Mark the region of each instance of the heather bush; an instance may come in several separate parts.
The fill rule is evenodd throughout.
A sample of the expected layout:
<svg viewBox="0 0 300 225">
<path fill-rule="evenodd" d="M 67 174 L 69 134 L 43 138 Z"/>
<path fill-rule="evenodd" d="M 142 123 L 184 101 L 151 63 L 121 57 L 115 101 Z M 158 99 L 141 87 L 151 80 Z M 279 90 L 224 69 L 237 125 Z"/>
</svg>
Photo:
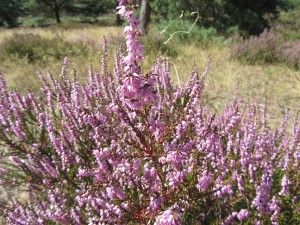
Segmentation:
<svg viewBox="0 0 300 225">
<path fill-rule="evenodd" d="M 289 41 L 285 43 L 278 49 L 277 55 L 278 59 L 278 60 L 284 62 L 288 65 L 297 69 L 299 69 L 300 63 L 300 41 Z"/>
<path fill-rule="evenodd" d="M 277 63 L 281 63 L 289 66 L 293 68 L 298 69 L 300 65 L 300 56 L 299 52 L 300 42 L 300 36 L 299 34 L 300 24 L 297 19 L 300 13 L 296 10 L 286 13 L 282 13 L 277 23 L 275 23 L 271 29 L 267 29 L 262 32 L 259 36 L 253 36 L 248 39 L 242 41 L 234 47 L 233 46 L 232 57 L 248 63 L 254 64 Z"/>
<path fill-rule="evenodd" d="M 179 88 L 171 82 L 169 61 L 160 57 L 149 72 L 143 72 L 140 64 L 143 58 L 143 47 L 137 36 L 141 34 L 137 27 L 139 23 L 131 10 L 133 6 L 129 0 L 119 0 L 118 13 L 129 21 L 129 26 L 125 26 L 127 53 L 115 51 L 115 62 L 113 72 L 108 70 L 108 43 L 104 40 L 103 48 L 102 69 L 99 73 L 90 68 L 87 83 L 79 84 L 76 75 L 69 76 L 68 58 L 65 58 L 60 79 L 54 79 L 51 74 L 39 75 L 42 85 L 40 98 L 29 92 L 22 97 L 17 91 L 7 91 L 5 80 L 1 76 L 0 85 L 0 133 L 1 153 L 0 186 L 4 191 L 17 190 L 27 192 L 27 200 L 19 201 L 15 196 L 7 195 L 0 204 L 0 214 L 4 217 L 7 224 L 91 224 L 238 224 L 298 224 L 300 219 L 300 175 L 299 171 L 300 149 L 300 128 L 297 118 L 290 133 L 287 129 L 290 116 L 288 112 L 279 129 L 273 130 L 269 128 L 266 118 L 266 108 L 261 109 L 257 103 L 246 107 L 237 98 L 219 115 L 210 114 L 208 107 L 199 104 L 205 80 L 210 64 L 210 58 L 202 75 L 193 69 L 188 82 Z"/>
<path fill-rule="evenodd" d="M 1 43 L 0 48 L 1 54 L 0 58 L 3 60 L 7 57 L 13 58 L 14 57 L 25 58 L 31 63 L 39 63 L 48 61 L 50 59 L 62 60 L 66 55 L 70 56 L 83 55 L 87 55 L 88 48 L 82 44 L 71 43 L 64 40 L 58 36 L 58 37 L 51 39 L 47 39 L 35 34 L 29 33 L 16 33 L 11 37 L 7 38 Z"/>
<path fill-rule="evenodd" d="M 244 41 L 233 48 L 232 56 L 235 58 L 245 61 L 249 63 L 273 63 L 278 62 L 277 53 L 278 41 L 280 44 L 281 38 L 282 40 L 281 35 L 277 33 L 272 30 L 263 30 L 265 31 L 258 36 L 253 36 L 250 38 Z"/>
</svg>

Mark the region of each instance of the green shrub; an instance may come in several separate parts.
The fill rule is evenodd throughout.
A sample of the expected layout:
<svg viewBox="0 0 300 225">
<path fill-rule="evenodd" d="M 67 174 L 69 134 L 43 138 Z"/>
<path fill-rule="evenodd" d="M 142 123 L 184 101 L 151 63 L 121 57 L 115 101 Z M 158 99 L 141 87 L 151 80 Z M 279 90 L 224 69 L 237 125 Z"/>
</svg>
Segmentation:
<svg viewBox="0 0 300 225">
<path fill-rule="evenodd" d="M 14 57 L 25 58 L 31 63 L 44 62 L 50 59 L 62 60 L 66 56 L 87 55 L 88 51 L 87 46 L 79 44 L 70 43 L 64 40 L 60 37 L 56 37 L 52 39 L 47 39 L 35 34 L 29 33 L 16 33 L 11 37 L 6 39 L 2 42 L 0 46 L 1 58 L 2 60 L 7 57 Z"/>
<path fill-rule="evenodd" d="M 42 17 L 36 16 L 28 16 L 24 17 L 20 17 L 18 20 L 21 25 L 27 27 L 34 27 L 45 26 L 49 24 L 54 23 L 54 21 L 55 20 Z"/>
</svg>

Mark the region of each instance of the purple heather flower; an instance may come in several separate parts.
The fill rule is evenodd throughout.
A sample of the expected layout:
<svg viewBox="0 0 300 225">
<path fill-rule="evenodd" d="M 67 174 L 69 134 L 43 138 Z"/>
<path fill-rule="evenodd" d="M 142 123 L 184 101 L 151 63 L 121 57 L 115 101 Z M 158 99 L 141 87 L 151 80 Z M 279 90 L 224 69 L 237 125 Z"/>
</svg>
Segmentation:
<svg viewBox="0 0 300 225">
<path fill-rule="evenodd" d="M 178 225 L 182 224 L 182 216 L 180 210 L 178 206 L 174 206 L 172 207 L 171 207 L 165 211 L 160 215 L 156 218 L 154 225 Z"/>
<path fill-rule="evenodd" d="M 205 172 L 203 173 L 202 174 L 198 176 L 198 184 L 196 185 L 197 189 L 201 192 L 202 191 L 206 191 L 210 184 L 212 180 L 212 177 L 210 173 L 208 175 L 207 172 Z"/>
<path fill-rule="evenodd" d="M 285 174 L 282 179 L 281 184 L 282 189 L 281 190 L 279 193 L 279 195 L 284 196 L 288 195 L 289 191 L 289 189 L 290 183 L 291 183 L 286 175 L 287 174 Z"/>
<path fill-rule="evenodd" d="M 240 210 L 241 211 L 237 214 L 237 218 L 241 221 L 244 221 L 248 219 L 248 217 L 252 214 L 247 210 L 244 209 Z"/>
<path fill-rule="evenodd" d="M 0 169 L 0 177 L 4 175 L 7 171 L 7 169 L 1 168 Z"/>
<path fill-rule="evenodd" d="M 151 212 L 154 212 L 160 209 L 164 202 L 164 197 L 160 197 L 156 198 L 152 197 L 151 198 L 150 204 Z"/>
</svg>

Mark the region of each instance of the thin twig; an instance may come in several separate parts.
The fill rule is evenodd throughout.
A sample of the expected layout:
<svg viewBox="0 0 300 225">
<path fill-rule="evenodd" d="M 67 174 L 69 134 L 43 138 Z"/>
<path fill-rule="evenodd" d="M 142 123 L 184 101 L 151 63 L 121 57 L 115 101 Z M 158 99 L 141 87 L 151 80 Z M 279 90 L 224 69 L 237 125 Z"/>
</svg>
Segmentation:
<svg viewBox="0 0 300 225">
<path fill-rule="evenodd" d="M 192 25 L 188 31 L 177 31 L 171 34 L 169 38 L 168 37 L 167 41 L 164 42 L 164 44 L 166 44 L 172 39 L 174 35 L 180 33 L 184 33 L 189 34 L 197 22 L 200 18 L 199 12 L 192 12 L 191 15 L 196 14 L 197 14 L 197 17 Z M 171 23 L 163 30 L 162 34 L 166 29 L 167 28 L 173 23 Z M 181 15 L 180 19 L 182 17 Z"/>
</svg>

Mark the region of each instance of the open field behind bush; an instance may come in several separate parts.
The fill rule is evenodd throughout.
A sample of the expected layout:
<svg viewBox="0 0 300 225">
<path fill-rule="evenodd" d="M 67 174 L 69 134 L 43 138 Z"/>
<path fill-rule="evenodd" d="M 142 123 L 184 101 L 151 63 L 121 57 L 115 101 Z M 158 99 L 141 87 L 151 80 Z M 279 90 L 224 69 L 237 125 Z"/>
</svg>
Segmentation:
<svg viewBox="0 0 300 225">
<path fill-rule="evenodd" d="M 295 115 L 300 109 L 300 71 L 294 70 L 282 65 L 247 65 L 230 58 L 231 47 L 223 45 L 209 44 L 204 46 L 198 43 L 188 44 L 173 40 L 166 45 L 163 44 L 166 39 L 156 31 L 150 31 L 149 35 L 144 39 L 146 58 L 143 65 L 150 70 L 152 64 L 158 56 L 157 52 L 161 50 L 165 56 L 170 58 L 174 80 L 178 84 L 188 80 L 190 70 L 195 66 L 198 71 L 202 71 L 209 55 L 211 55 L 212 63 L 206 83 L 203 100 L 218 113 L 228 103 L 236 92 L 247 102 L 252 101 L 256 98 L 262 102 L 267 101 L 270 115 L 278 122 L 288 107 Z M 114 27 L 101 27 L 81 24 L 76 27 L 66 29 L 58 26 L 51 26 L 47 28 L 22 28 L 0 31 L 0 71 L 8 82 L 10 89 L 16 88 L 22 92 L 29 89 L 38 92 L 40 83 L 37 78 L 37 72 L 47 73 L 48 71 L 55 76 L 59 75 L 63 61 L 63 56 L 68 55 L 70 62 L 70 69 L 74 68 L 79 79 L 83 82 L 87 77 L 87 72 L 90 64 L 96 70 L 100 70 L 102 42 L 102 37 L 106 36 L 111 48 L 111 65 L 113 58 L 113 49 L 122 44 L 123 38 L 122 28 Z M 21 47 L 31 40 L 26 40 L 26 33 L 28 39 L 32 38 L 27 34 L 34 35 L 46 43 L 44 49 L 33 50 L 34 54 L 39 56 L 32 61 L 28 60 L 28 55 L 19 56 L 7 52 L 9 40 L 13 39 L 17 41 L 21 36 L 22 42 Z M 54 47 L 53 42 L 49 41 L 54 39 L 62 44 Z M 66 54 L 56 51 L 61 47 L 65 47 Z M 38 47 L 30 44 L 30 48 Z M 15 45 L 17 51 L 20 46 Z"/>
</svg>

